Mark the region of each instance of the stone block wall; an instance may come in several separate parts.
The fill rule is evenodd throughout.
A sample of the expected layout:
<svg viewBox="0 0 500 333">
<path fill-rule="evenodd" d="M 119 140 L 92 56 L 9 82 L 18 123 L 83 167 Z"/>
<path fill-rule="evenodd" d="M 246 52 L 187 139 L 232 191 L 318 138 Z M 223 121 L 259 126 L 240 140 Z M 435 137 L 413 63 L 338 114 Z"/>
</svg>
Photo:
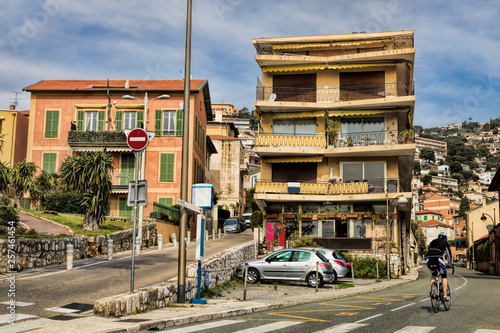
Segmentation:
<svg viewBox="0 0 500 333">
<path fill-rule="evenodd" d="M 94 314 L 99 316 L 110 317 L 120 317 L 143 312 L 168 306 L 169 304 L 177 302 L 177 283 L 175 279 L 152 286 L 140 289 L 133 293 L 127 293 L 100 299 L 94 303 Z M 257 255 L 257 243 L 252 241 L 242 245 L 232 248 L 221 253 L 216 256 L 205 259 L 202 265 L 202 271 L 208 270 L 209 281 L 208 283 L 210 288 L 229 280 L 234 273 L 237 266 L 242 262 L 249 260 L 255 259 Z M 196 299 L 197 294 L 197 263 L 187 267 L 186 290 L 186 300 Z"/>
<path fill-rule="evenodd" d="M 13 270 L 19 270 L 45 266 L 53 264 L 59 264 L 66 261 L 66 252 L 67 244 L 71 243 L 74 247 L 73 259 L 76 260 L 94 256 L 107 254 L 107 241 L 109 238 L 113 239 L 113 252 L 115 253 L 132 249 L 132 229 L 106 235 L 86 237 L 87 236 L 77 236 L 62 238 L 26 239 L 20 238 L 15 240 L 14 244 L 9 244 L 9 239 L 0 239 L 0 273 L 4 273 Z M 156 231 L 156 225 L 152 223 L 143 226 L 143 236 L 142 247 L 150 247 L 155 245 L 157 236 Z M 8 257 L 13 254 L 15 255 L 15 268 L 9 267 Z"/>
</svg>

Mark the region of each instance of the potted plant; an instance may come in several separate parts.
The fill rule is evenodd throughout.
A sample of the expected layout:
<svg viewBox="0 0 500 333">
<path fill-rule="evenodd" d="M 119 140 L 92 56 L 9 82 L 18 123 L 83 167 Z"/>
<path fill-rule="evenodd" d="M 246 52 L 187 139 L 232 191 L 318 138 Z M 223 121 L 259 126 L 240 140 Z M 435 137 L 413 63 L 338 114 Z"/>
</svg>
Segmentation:
<svg viewBox="0 0 500 333">
<path fill-rule="evenodd" d="M 339 124 L 338 120 L 335 120 L 331 118 L 327 118 L 325 122 L 325 132 L 327 136 L 327 146 L 330 147 L 334 147 L 337 143 L 338 132 Z"/>
<path fill-rule="evenodd" d="M 405 129 L 402 134 L 402 138 L 404 142 L 408 143 L 412 143 L 414 138 L 414 132 L 413 128 L 408 128 L 410 129 Z"/>
</svg>

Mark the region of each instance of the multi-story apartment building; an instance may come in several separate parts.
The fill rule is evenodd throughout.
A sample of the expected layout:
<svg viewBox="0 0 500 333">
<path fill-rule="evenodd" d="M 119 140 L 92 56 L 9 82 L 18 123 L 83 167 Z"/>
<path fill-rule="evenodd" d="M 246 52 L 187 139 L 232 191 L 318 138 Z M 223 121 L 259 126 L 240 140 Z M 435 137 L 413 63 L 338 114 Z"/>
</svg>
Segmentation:
<svg viewBox="0 0 500 333">
<path fill-rule="evenodd" d="M 25 160 L 26 156 L 28 123 L 29 121 L 27 116 L 28 112 L 27 113 L 15 110 L 15 106 L 13 103 L 8 110 L 0 110 L 0 161 L 5 163 L 11 167 L 17 163 Z"/>
<path fill-rule="evenodd" d="M 255 58 L 262 71 L 261 83 L 257 86 L 256 113 L 261 120 L 254 151 L 261 157 L 261 179 L 256 183 L 255 198 L 264 213 L 264 227 L 283 225 L 290 231 L 297 229 L 300 235 L 311 235 L 326 246 L 337 249 L 378 250 L 377 239 L 396 243 L 401 257 L 406 256 L 405 241 L 408 237 L 410 204 L 403 210 L 392 206 L 401 196 L 411 201 L 411 180 L 415 147 L 412 127 L 415 99 L 413 77 L 415 51 L 412 31 L 295 37 L 263 38 L 252 40 L 257 52 Z M 390 231 L 386 233 L 386 212 L 390 217 Z"/>
<path fill-rule="evenodd" d="M 208 160 L 206 130 L 207 121 L 212 120 L 208 80 L 191 80 L 189 139 L 188 165 L 182 165 L 182 160 L 184 80 L 45 80 L 26 87 L 25 91 L 31 92 L 31 101 L 29 123 L 27 160 L 33 162 L 46 171 L 55 172 L 68 155 L 73 156 L 80 153 L 105 149 L 113 158 L 114 170 L 111 175 L 113 184 L 109 216 L 127 217 L 131 215 L 131 207 L 127 207 L 128 185 L 135 177 L 134 153 L 127 145 L 125 129 L 142 128 L 156 134 L 142 154 L 140 178 L 148 180 L 148 205 L 144 207 L 144 216 L 147 217 L 160 206 L 172 206 L 180 197 L 181 168 L 187 168 L 189 188 L 194 183 L 207 183 L 206 166 Z"/>
<path fill-rule="evenodd" d="M 226 116 L 229 115 L 234 115 L 238 114 L 239 110 L 239 109 L 234 106 L 233 104 L 229 103 L 212 103 L 212 113 L 214 114 L 218 112 L 219 112 L 223 113 L 221 114 Z"/>
<path fill-rule="evenodd" d="M 416 138 L 415 136 L 415 141 L 417 149 L 420 149 L 425 147 L 430 148 L 437 152 L 439 152 L 445 156 L 446 156 L 447 150 L 447 142 L 443 141 L 430 139 L 417 136 Z"/>
</svg>

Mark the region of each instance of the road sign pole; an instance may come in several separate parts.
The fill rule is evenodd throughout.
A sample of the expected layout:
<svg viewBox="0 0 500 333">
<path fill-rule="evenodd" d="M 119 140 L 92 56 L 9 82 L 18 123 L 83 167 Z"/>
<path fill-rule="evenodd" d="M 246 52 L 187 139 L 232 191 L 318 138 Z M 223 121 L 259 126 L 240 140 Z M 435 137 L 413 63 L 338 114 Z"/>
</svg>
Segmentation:
<svg viewBox="0 0 500 333">
<path fill-rule="evenodd" d="M 134 151 L 135 161 L 135 175 L 134 202 L 133 224 L 132 241 L 131 240 L 132 247 L 131 271 L 130 289 L 130 293 L 134 292 L 135 265 L 135 253 L 136 225 L 138 209 L 138 200 L 139 178 L 139 158 L 143 151 L 141 150 L 139 151 Z"/>
</svg>

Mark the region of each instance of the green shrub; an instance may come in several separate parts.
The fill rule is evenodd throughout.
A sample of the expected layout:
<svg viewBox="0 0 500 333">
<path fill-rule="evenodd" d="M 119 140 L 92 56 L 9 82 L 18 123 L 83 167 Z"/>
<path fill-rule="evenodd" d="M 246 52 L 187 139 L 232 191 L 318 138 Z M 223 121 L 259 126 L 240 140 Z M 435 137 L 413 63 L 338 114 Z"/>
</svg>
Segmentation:
<svg viewBox="0 0 500 333">
<path fill-rule="evenodd" d="M 18 226 L 19 218 L 19 216 L 16 210 L 12 205 L 10 200 L 6 197 L 0 197 L 0 226 L 9 227 L 13 226 L 16 227 Z M 7 223 L 14 220 L 15 224 L 14 225 Z"/>
<path fill-rule="evenodd" d="M 476 252 L 476 261 L 479 262 L 490 262 L 490 244 L 489 242 L 485 242 L 477 247 Z"/>
<path fill-rule="evenodd" d="M 305 236 L 305 237 L 298 238 L 297 240 L 291 242 L 291 246 L 292 248 L 307 247 L 319 247 L 319 245 L 315 242 L 313 238 L 309 236 Z"/>
<path fill-rule="evenodd" d="M 74 192 L 59 192 L 55 193 L 49 194 L 42 198 L 41 202 L 41 206 L 42 210 L 49 210 L 54 211 L 62 213 L 85 214 L 85 207 L 81 205 L 82 200 L 82 196 Z"/>
<path fill-rule="evenodd" d="M 377 278 L 377 262 L 378 264 L 378 270 L 379 278 L 383 278 L 387 277 L 386 261 L 379 260 L 373 257 L 353 257 L 352 260 L 354 268 L 355 277 L 360 278 Z"/>
</svg>

